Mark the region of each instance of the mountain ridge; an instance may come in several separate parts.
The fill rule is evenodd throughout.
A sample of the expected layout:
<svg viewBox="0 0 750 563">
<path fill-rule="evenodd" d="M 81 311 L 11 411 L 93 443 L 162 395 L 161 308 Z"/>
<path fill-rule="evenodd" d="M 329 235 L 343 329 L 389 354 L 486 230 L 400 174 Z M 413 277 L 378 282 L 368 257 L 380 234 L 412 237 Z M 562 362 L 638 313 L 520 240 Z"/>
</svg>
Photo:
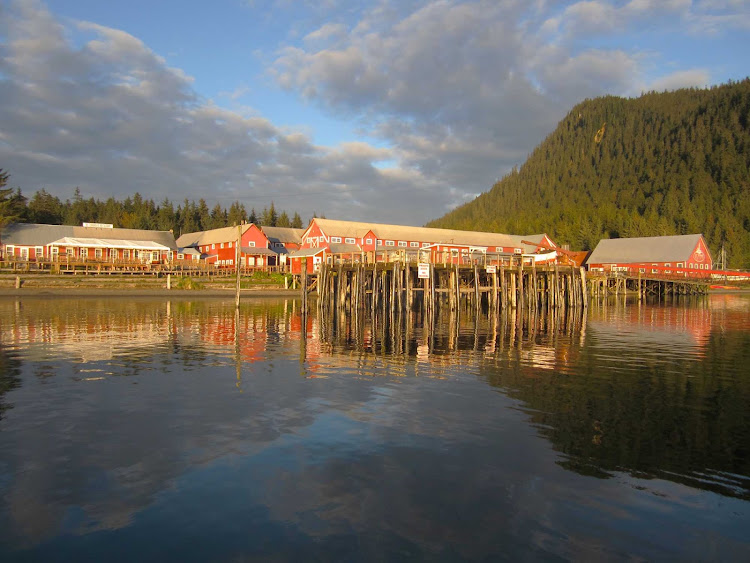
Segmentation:
<svg viewBox="0 0 750 563">
<path fill-rule="evenodd" d="M 649 92 L 637 98 L 603 97 L 585 100 L 573 107 L 548 137 L 534 149 L 520 169 L 515 169 L 472 201 L 427 224 L 432 227 L 501 232 L 547 232 L 558 244 L 569 244 L 572 249 L 591 250 L 601 238 L 703 233 L 715 258 L 723 245 L 731 268 L 750 269 L 750 78 L 705 89 L 685 89 L 663 93 Z"/>
</svg>

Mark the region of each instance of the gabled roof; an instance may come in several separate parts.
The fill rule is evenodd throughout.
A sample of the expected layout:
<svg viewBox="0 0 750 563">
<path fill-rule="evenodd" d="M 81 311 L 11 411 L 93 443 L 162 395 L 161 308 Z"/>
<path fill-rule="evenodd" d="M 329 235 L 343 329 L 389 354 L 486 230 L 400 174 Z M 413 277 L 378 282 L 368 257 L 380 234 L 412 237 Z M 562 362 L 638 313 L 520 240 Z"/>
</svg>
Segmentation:
<svg viewBox="0 0 750 563">
<path fill-rule="evenodd" d="M 302 235 L 305 231 L 305 229 L 282 227 L 261 226 L 260 229 L 266 236 L 270 242 L 291 243 L 300 244 Z"/>
<path fill-rule="evenodd" d="M 522 248 L 524 252 L 533 252 L 534 247 L 520 243 L 523 239 L 532 242 L 540 242 L 545 235 L 516 236 L 507 234 L 418 227 L 371 223 L 331 220 L 316 217 L 314 221 L 327 236 L 335 236 L 361 238 L 371 230 L 379 239 L 388 240 L 401 240 L 418 242 L 447 243 L 476 246 L 494 246 Z"/>
<path fill-rule="evenodd" d="M 609 239 L 603 239 L 598 244 L 587 260 L 587 264 L 645 263 L 671 262 L 687 260 L 702 238 L 701 234 L 686 235 Z"/>
<path fill-rule="evenodd" d="M 229 242 L 238 240 L 238 226 L 230 226 L 221 228 L 184 234 L 179 237 L 176 242 L 181 247 L 186 247 Z M 253 226 L 252 222 L 247 224 L 241 225 L 242 229 L 242 236 L 247 230 Z"/>
<path fill-rule="evenodd" d="M 173 250 L 178 250 L 172 233 L 168 231 L 163 231 L 136 229 L 87 227 L 64 225 L 31 224 L 14 223 L 5 227 L 2 232 L 2 243 L 8 245 L 33 246 L 43 246 L 66 237 L 79 238 L 110 239 L 136 241 L 152 241 Z"/>
</svg>

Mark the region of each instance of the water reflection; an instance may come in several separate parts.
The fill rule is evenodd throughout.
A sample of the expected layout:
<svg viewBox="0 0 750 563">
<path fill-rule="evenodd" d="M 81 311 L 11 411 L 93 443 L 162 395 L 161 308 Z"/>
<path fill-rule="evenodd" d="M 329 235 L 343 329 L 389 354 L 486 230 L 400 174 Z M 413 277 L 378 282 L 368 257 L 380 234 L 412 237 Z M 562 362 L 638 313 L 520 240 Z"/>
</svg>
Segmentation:
<svg viewBox="0 0 750 563">
<path fill-rule="evenodd" d="M 46 559 L 87 557 L 216 560 L 256 557 L 344 559 L 574 557 L 710 557 L 750 555 L 746 534 L 750 468 L 748 464 L 750 384 L 744 367 L 750 359 L 750 300 L 731 296 L 691 302 L 675 307 L 612 304 L 591 308 L 587 314 L 474 316 L 462 310 L 425 327 L 406 317 L 330 321 L 300 314 L 296 301 L 245 302 L 239 311 L 223 301 L 87 300 L 0 300 L 0 547 L 0 552 Z"/>
</svg>

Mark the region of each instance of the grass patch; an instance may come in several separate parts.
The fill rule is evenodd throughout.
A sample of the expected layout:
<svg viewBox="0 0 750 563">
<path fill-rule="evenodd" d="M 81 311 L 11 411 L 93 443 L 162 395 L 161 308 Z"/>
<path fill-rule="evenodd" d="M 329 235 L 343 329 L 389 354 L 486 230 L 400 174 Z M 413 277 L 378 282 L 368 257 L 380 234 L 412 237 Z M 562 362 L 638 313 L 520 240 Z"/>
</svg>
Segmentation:
<svg viewBox="0 0 750 563">
<path fill-rule="evenodd" d="M 180 277 L 172 286 L 177 289 L 194 290 L 199 290 L 204 288 L 204 284 L 200 282 L 196 281 L 189 277 Z"/>
</svg>

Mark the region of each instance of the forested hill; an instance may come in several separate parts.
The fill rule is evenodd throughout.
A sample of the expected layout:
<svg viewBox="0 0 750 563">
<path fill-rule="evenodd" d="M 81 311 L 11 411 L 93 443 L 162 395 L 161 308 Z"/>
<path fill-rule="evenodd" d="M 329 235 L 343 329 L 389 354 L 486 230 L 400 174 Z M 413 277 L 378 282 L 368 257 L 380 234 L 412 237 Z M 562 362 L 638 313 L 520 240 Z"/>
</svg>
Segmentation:
<svg viewBox="0 0 750 563">
<path fill-rule="evenodd" d="M 558 243 L 568 243 L 572 249 L 591 250 L 601 238 L 704 233 L 715 258 L 723 243 L 729 267 L 750 269 L 750 78 L 739 82 L 706 89 L 688 89 L 665 93 L 648 93 L 634 100 L 609 96 L 586 101 L 576 106 L 535 150 L 519 170 L 515 169 L 487 192 L 427 226 L 524 234 L 547 232 Z"/>
</svg>

